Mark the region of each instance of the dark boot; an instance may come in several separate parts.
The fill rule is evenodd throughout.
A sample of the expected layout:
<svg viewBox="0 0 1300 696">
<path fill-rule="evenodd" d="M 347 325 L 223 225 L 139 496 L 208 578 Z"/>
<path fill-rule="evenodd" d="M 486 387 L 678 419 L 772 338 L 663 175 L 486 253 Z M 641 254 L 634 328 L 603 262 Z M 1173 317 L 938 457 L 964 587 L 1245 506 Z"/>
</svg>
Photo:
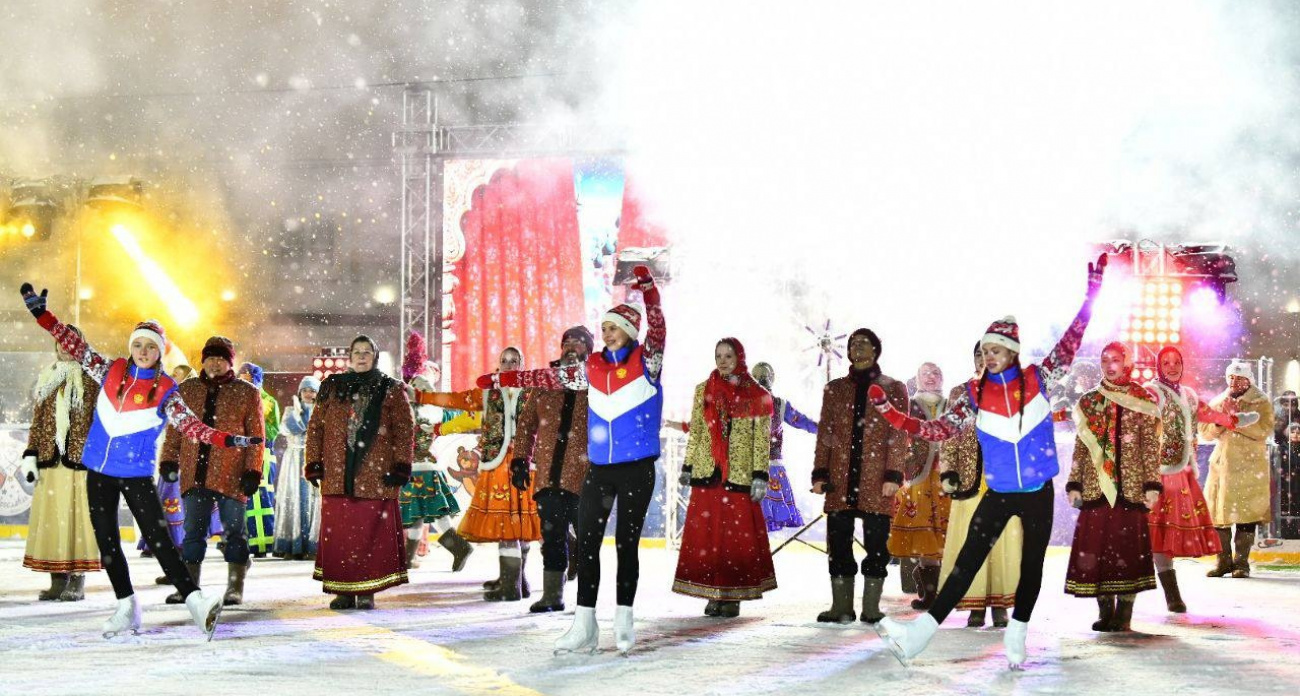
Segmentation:
<svg viewBox="0 0 1300 696">
<path fill-rule="evenodd" d="M 995 628 L 1006 628 L 1008 625 L 1008 612 L 1006 608 L 1000 608 L 996 607 L 992 609 L 992 626 Z"/>
<path fill-rule="evenodd" d="M 940 571 L 940 566 L 934 565 L 918 565 L 916 571 L 917 588 L 919 597 L 911 602 L 912 608 L 918 610 L 928 610 L 932 604 L 937 594 Z"/>
<path fill-rule="evenodd" d="M 1136 594 L 1127 594 L 1117 596 L 1116 608 L 1111 630 L 1117 632 L 1127 632 L 1131 630 L 1130 626 Z"/>
<path fill-rule="evenodd" d="M 1116 613 L 1116 595 L 1098 595 L 1096 599 L 1099 609 L 1099 619 L 1092 624 L 1092 630 L 1100 632 L 1108 632 L 1112 631 Z"/>
<path fill-rule="evenodd" d="M 712 600 L 707 602 L 704 611 L 704 616 L 714 617 L 718 616 L 719 607 L 721 603 L 717 601 Z"/>
<path fill-rule="evenodd" d="M 818 622 L 847 624 L 852 622 L 857 618 L 853 607 L 856 575 L 839 577 L 835 576 L 830 577 L 832 592 L 832 605 L 830 609 L 819 614 L 817 618 Z"/>
<path fill-rule="evenodd" d="M 1168 611 L 1174 613 L 1184 613 L 1188 610 L 1181 597 L 1175 571 L 1172 569 L 1158 572 L 1157 577 L 1165 595 Z"/>
<path fill-rule="evenodd" d="M 362 595 L 357 595 L 355 599 L 355 608 L 359 610 L 371 610 L 375 609 L 375 602 L 373 594 L 364 594 Z"/>
<path fill-rule="evenodd" d="M 420 539 L 413 539 L 409 537 L 405 537 L 405 562 L 407 570 L 418 568 L 419 564 L 417 553 L 420 543 Z"/>
<path fill-rule="evenodd" d="M 186 562 L 185 565 L 190 575 L 196 586 L 200 585 L 201 563 L 194 563 Z M 170 604 L 185 604 L 185 599 L 178 590 L 165 598 L 165 603 Z"/>
<path fill-rule="evenodd" d="M 490 589 L 484 593 L 484 599 L 489 602 L 508 601 L 518 601 L 522 599 L 521 580 L 522 558 L 510 556 L 500 556 L 499 560 L 501 572 L 500 582 L 495 589 Z"/>
<path fill-rule="evenodd" d="M 725 602 L 719 602 L 716 616 L 720 618 L 734 618 L 739 616 L 740 612 L 740 602 L 736 601 Z"/>
<path fill-rule="evenodd" d="M 576 580 L 578 571 L 576 560 L 577 537 L 571 531 L 567 531 L 567 538 L 568 548 L 567 570 L 568 580 L 572 581 Z"/>
<path fill-rule="evenodd" d="M 1256 538 L 1255 526 L 1251 525 L 1244 529 L 1242 525 L 1238 525 L 1234 540 L 1234 552 L 1233 569 L 1231 574 L 1233 578 L 1250 578 L 1250 572 L 1249 557 Z"/>
<path fill-rule="evenodd" d="M 160 586 L 171 585 L 171 581 L 165 574 L 159 576 L 155 578 L 155 584 Z"/>
<path fill-rule="evenodd" d="M 223 605 L 226 606 L 238 605 L 242 603 L 246 573 L 251 564 L 233 564 L 228 564 L 228 572 L 227 587 L 223 599 Z"/>
<path fill-rule="evenodd" d="M 468 558 L 474 549 L 470 544 L 457 534 L 453 528 L 439 535 L 438 543 L 453 555 L 452 572 L 460 572 L 464 567 Z"/>
<path fill-rule="evenodd" d="M 543 571 L 543 592 L 541 598 L 530 607 L 530 613 L 542 613 L 563 611 L 565 607 L 563 600 L 566 573 L 562 571 Z"/>
<path fill-rule="evenodd" d="M 882 594 L 884 579 L 878 578 L 864 577 L 862 600 L 861 621 L 873 625 L 885 616 L 878 606 Z"/>
<path fill-rule="evenodd" d="M 899 563 L 900 581 L 901 589 L 904 594 L 919 594 L 918 584 L 915 573 L 919 565 L 916 558 L 900 558 Z"/>
<path fill-rule="evenodd" d="M 531 544 L 524 542 L 521 545 L 520 585 L 522 598 L 529 598 L 531 594 L 526 572 L 526 568 Z"/>
<path fill-rule="evenodd" d="M 1224 527 L 1216 527 L 1215 530 L 1220 540 L 1221 548 L 1217 556 L 1217 564 L 1213 569 L 1207 572 L 1207 577 L 1222 577 L 1232 572 L 1233 568 L 1231 546 L 1231 532 L 1230 528 Z"/>
<path fill-rule="evenodd" d="M 982 609 L 970 611 L 966 625 L 969 628 L 981 628 L 984 626 L 986 618 L 986 610 Z"/>
<path fill-rule="evenodd" d="M 73 573 L 69 575 L 67 584 L 58 599 L 62 601 L 80 601 L 84 599 L 85 595 L 84 591 L 85 577 L 85 573 Z"/>
<path fill-rule="evenodd" d="M 329 603 L 329 608 L 333 610 L 344 610 L 357 608 L 357 597 L 353 595 L 345 595 L 339 594 Z"/>
<path fill-rule="evenodd" d="M 61 596 L 68 583 L 69 577 L 69 573 L 50 573 L 51 582 L 51 586 L 46 590 L 41 591 L 38 596 L 40 601 L 54 601 L 60 599 Z"/>
</svg>

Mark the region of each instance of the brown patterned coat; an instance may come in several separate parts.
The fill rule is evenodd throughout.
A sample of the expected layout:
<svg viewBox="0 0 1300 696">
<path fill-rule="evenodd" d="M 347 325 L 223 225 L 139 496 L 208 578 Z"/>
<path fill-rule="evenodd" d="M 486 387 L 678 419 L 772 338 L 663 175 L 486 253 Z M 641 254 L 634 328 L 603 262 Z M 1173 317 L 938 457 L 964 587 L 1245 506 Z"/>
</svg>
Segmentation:
<svg viewBox="0 0 1300 696">
<path fill-rule="evenodd" d="M 402 486 L 389 486 L 384 483 L 385 474 L 401 470 L 410 473 L 414 455 L 414 420 L 405 387 L 401 382 L 388 378 L 389 384 L 383 395 L 379 425 L 375 439 L 355 473 L 352 497 L 378 500 L 397 499 Z M 348 424 L 352 404 L 330 396 L 331 383 L 339 375 L 331 375 L 323 384 L 308 425 L 305 460 L 309 470 L 320 467 L 323 472 L 320 489 L 323 496 L 348 496 L 346 489 L 348 445 Z"/>
<path fill-rule="evenodd" d="M 241 448 L 220 448 L 187 439 L 174 428 L 167 428 L 159 460 L 162 467 L 170 463 L 179 463 L 181 494 L 201 487 L 244 502 L 248 498 L 242 493 L 240 479 L 245 472 L 262 472 L 264 445 Z M 258 388 L 231 375 L 227 379 L 209 380 L 206 375 L 186 380 L 177 388 L 182 400 L 205 424 L 231 434 L 258 437 L 264 437 L 263 403 Z"/>
<path fill-rule="evenodd" d="M 534 490 L 539 492 L 543 490 L 557 488 L 577 495 L 581 494 L 583 482 L 590 466 L 587 448 L 588 403 L 586 390 L 530 390 L 518 420 L 513 447 L 513 457 L 530 460 L 534 468 Z M 560 447 L 561 431 L 567 411 L 568 417 L 568 428 L 561 461 L 556 465 L 557 451 Z"/>
<path fill-rule="evenodd" d="M 940 463 L 941 479 L 954 484 L 956 489 L 950 496 L 955 500 L 962 500 L 971 498 L 979 494 L 983 483 L 982 456 L 974 419 L 965 425 L 957 436 L 943 442 L 940 447 Z M 964 383 L 952 389 L 949 398 L 950 403 L 962 397 L 968 385 Z"/>
<path fill-rule="evenodd" d="M 80 408 L 70 407 L 71 411 L 68 431 L 66 435 L 65 450 L 61 455 L 56 442 L 57 432 L 55 411 L 58 389 L 37 400 L 33 412 L 33 416 L 24 457 L 31 456 L 36 457 L 38 469 L 51 468 L 61 464 L 75 470 L 85 470 L 80 457 L 93 420 L 95 407 L 100 390 L 99 385 L 82 370 L 77 369 L 71 378 L 81 380 L 82 400 Z"/>
<path fill-rule="evenodd" d="M 866 385 L 856 385 L 852 375 L 830 381 L 825 387 L 814 459 L 812 481 L 828 483 L 824 508 L 825 513 L 852 511 L 870 514 L 892 515 L 894 498 L 882 496 L 881 490 L 885 481 L 902 485 L 904 468 L 909 452 L 907 435 L 894 428 L 881 416 L 866 397 Z M 904 383 L 880 374 L 873 382 L 884 389 L 895 408 L 907 412 L 909 401 Z M 854 423 L 855 402 L 858 398 L 865 400 L 862 412 L 862 443 L 858 462 L 850 462 Z"/>
</svg>

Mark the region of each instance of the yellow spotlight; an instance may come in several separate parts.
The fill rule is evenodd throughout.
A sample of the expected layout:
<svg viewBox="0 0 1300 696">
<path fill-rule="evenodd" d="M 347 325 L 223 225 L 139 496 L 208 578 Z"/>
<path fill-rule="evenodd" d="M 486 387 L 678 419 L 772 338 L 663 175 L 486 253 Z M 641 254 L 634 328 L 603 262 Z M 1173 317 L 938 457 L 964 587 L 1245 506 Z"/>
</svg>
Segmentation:
<svg viewBox="0 0 1300 696">
<path fill-rule="evenodd" d="M 1165 343 L 1168 335 L 1162 332 L 1157 334 L 1157 342 L 1163 344 Z"/>
<path fill-rule="evenodd" d="M 231 289 L 227 289 L 222 291 L 221 296 L 221 300 L 225 302 L 231 302 L 235 300 L 236 296 L 235 292 Z"/>
<path fill-rule="evenodd" d="M 199 321 L 199 313 L 194 303 L 187 298 L 166 272 L 151 258 L 146 254 L 131 231 L 123 225 L 117 224 L 110 228 L 111 233 L 134 263 L 145 281 L 164 303 L 174 319 L 185 329 L 191 328 Z"/>
<path fill-rule="evenodd" d="M 1149 331 L 1155 327 L 1155 322 L 1151 319 L 1147 319 L 1144 323 L 1144 327 Z"/>
<path fill-rule="evenodd" d="M 1156 328 L 1162 331 L 1168 329 L 1168 322 L 1162 319 L 1156 322 Z"/>
<path fill-rule="evenodd" d="M 93 289 L 88 286 L 83 286 L 79 292 L 79 299 L 83 301 L 88 301 L 93 299 L 94 295 Z"/>
<path fill-rule="evenodd" d="M 25 223 L 21 229 L 22 234 L 26 237 L 30 239 L 34 236 L 36 231 L 34 226 L 29 222 Z"/>
<path fill-rule="evenodd" d="M 1154 332 L 1147 331 L 1144 336 L 1146 343 L 1151 343 L 1155 342 L 1155 336 Z"/>
<path fill-rule="evenodd" d="M 1170 335 L 1170 342 L 1175 344 L 1180 342 L 1181 338 L 1179 333 L 1174 333 Z"/>
</svg>

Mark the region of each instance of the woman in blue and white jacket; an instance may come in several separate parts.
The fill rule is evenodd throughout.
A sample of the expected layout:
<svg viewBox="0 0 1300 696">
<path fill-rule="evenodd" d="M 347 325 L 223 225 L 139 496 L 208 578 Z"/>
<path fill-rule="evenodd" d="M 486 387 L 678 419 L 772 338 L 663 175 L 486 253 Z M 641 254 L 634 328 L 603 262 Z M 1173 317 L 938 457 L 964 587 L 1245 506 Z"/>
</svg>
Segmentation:
<svg viewBox="0 0 1300 696">
<path fill-rule="evenodd" d="M 169 535 L 152 476 L 156 467 L 158 437 L 168 424 L 188 438 L 217 447 L 261 447 L 261 438 L 238 437 L 209 427 L 187 408 L 176 391 L 177 384 L 162 370 L 162 357 L 166 344 L 163 328 L 154 320 L 138 323 L 129 339 L 130 358 L 110 359 L 92 349 L 86 341 L 46 310 L 47 289 L 37 295 L 30 283 L 24 283 L 20 290 L 26 306 L 38 322 L 101 388 L 81 459 L 87 471 L 87 492 L 91 519 L 103 564 L 119 601 L 115 612 L 102 629 L 107 639 L 127 630 L 137 633 L 141 625 L 141 608 L 133 589 L 121 542 L 117 516 L 120 500 L 123 496 L 164 572 L 184 600 L 193 620 L 211 641 L 222 605 L 222 593 L 207 597 L 193 581 Z"/>
</svg>

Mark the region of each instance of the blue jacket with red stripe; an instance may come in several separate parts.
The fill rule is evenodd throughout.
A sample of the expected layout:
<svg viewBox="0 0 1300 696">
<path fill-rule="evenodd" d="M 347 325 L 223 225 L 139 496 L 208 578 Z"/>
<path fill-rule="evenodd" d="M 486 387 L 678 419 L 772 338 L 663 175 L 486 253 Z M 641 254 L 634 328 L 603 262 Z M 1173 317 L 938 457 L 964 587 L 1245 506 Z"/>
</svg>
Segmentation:
<svg viewBox="0 0 1300 696">
<path fill-rule="evenodd" d="M 154 388 L 155 371 L 138 367 L 129 359 L 119 358 L 111 362 L 104 379 L 94 413 L 94 419 L 83 450 L 82 461 L 88 469 L 110 476 L 122 478 L 153 476 L 156 464 L 159 437 L 167 423 L 164 404 L 178 385 L 165 373 L 159 376 L 153 398 L 149 399 L 149 391 Z M 118 392 L 124 378 L 127 384 L 119 397 Z"/>
<path fill-rule="evenodd" d="M 663 404 L 662 386 L 658 377 L 647 367 L 644 347 L 638 343 L 633 343 L 616 351 L 604 350 L 589 357 L 586 372 L 588 384 L 588 455 L 592 465 L 605 465 L 658 457 L 661 452 L 659 435 Z"/>
</svg>

